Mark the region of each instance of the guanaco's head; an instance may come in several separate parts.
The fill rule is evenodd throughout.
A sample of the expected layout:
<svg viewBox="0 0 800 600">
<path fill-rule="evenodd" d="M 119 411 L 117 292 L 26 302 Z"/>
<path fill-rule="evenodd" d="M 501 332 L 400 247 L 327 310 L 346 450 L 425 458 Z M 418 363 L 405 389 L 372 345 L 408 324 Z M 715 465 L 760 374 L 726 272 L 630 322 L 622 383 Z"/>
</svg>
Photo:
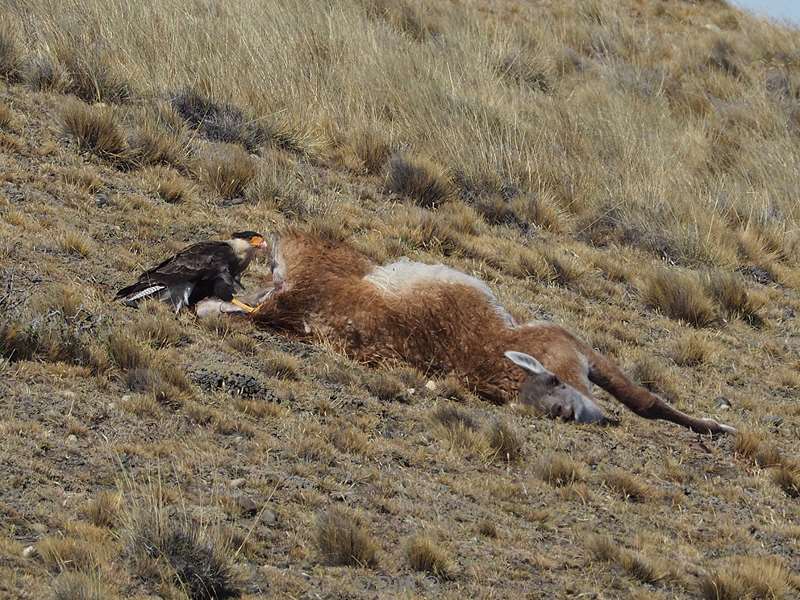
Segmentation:
<svg viewBox="0 0 800 600">
<path fill-rule="evenodd" d="M 589 398 L 570 385 L 562 381 L 533 357 L 524 353 L 513 351 L 506 351 L 505 356 L 515 364 L 524 370 L 527 376 L 520 389 L 520 401 L 553 418 L 561 418 L 565 420 L 573 420 L 580 423 L 600 423 L 605 422 L 606 418 L 599 407 Z"/>
</svg>

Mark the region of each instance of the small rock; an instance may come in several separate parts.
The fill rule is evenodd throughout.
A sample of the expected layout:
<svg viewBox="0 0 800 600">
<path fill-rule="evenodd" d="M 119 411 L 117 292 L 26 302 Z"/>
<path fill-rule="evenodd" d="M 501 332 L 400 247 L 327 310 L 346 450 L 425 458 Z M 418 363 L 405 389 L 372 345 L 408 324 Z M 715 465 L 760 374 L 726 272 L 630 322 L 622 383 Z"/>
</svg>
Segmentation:
<svg viewBox="0 0 800 600">
<path fill-rule="evenodd" d="M 715 400 L 715 406 L 720 410 L 729 410 L 732 406 L 729 400 L 724 397 L 720 396 Z"/>
<path fill-rule="evenodd" d="M 238 479 L 234 479 L 229 482 L 229 486 L 233 488 L 237 488 L 241 487 L 246 483 L 246 479 L 242 478 L 236 478 Z"/>
<path fill-rule="evenodd" d="M 413 388 L 408 388 L 407 387 L 406 392 L 408 395 L 412 395 L 415 393 L 415 389 Z"/>
<path fill-rule="evenodd" d="M 110 201 L 108 195 L 102 192 L 96 195 L 95 198 L 96 206 L 99 208 L 103 208 L 109 205 Z"/>
<path fill-rule="evenodd" d="M 26 547 L 22 552 L 23 559 L 24 558 L 30 558 L 36 555 L 37 551 L 35 547 L 31 545 L 31 546 Z"/>
<path fill-rule="evenodd" d="M 433 393 L 434 392 L 436 392 L 437 387 L 434 381 L 430 380 L 425 384 L 426 389 Z"/>
<path fill-rule="evenodd" d="M 277 518 L 274 512 L 266 510 L 262 513 L 261 520 L 263 523 L 271 525 L 277 523 Z"/>
<path fill-rule="evenodd" d="M 77 443 L 78 439 L 76 435 L 72 434 L 70 434 L 67 438 L 67 442 L 71 444 L 73 444 Z"/>
<path fill-rule="evenodd" d="M 762 422 L 775 428 L 777 428 L 781 426 L 784 420 L 782 417 L 775 415 L 769 415 L 762 418 Z"/>
<path fill-rule="evenodd" d="M 251 516 L 257 513 L 259 509 L 257 504 L 250 498 L 246 496 L 240 496 L 236 498 L 236 503 L 243 515 Z"/>
</svg>

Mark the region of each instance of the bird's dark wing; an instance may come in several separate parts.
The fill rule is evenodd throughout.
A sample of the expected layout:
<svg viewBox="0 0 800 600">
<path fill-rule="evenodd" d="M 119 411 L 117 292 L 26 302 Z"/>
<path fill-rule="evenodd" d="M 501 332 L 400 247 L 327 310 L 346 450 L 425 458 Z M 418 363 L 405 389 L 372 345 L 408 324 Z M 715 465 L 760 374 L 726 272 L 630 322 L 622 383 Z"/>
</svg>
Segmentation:
<svg viewBox="0 0 800 600">
<path fill-rule="evenodd" d="M 146 279 L 150 281 L 160 281 L 163 277 L 172 280 L 178 278 L 183 280 L 192 281 L 213 275 L 215 271 L 235 260 L 235 256 L 231 247 L 225 242 L 213 242 L 201 242 L 188 247 L 155 267 L 143 273 L 141 279 Z"/>
<path fill-rule="evenodd" d="M 236 287 L 234 279 L 227 265 L 225 267 L 218 270 L 213 285 L 213 295 L 222 300 L 228 302 L 232 300 L 233 296 L 236 291 Z"/>
</svg>

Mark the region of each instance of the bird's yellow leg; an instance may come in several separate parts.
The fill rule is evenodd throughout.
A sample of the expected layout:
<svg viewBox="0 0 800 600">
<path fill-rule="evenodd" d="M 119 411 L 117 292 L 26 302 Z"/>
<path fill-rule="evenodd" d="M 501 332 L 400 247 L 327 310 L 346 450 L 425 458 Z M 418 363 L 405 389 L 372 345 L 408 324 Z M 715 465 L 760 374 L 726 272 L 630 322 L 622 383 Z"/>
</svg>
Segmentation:
<svg viewBox="0 0 800 600">
<path fill-rule="evenodd" d="M 252 313 L 255 309 L 251 306 L 235 298 L 231 299 L 231 304 L 233 304 L 238 307 L 243 309 L 244 311 L 248 313 Z"/>
</svg>

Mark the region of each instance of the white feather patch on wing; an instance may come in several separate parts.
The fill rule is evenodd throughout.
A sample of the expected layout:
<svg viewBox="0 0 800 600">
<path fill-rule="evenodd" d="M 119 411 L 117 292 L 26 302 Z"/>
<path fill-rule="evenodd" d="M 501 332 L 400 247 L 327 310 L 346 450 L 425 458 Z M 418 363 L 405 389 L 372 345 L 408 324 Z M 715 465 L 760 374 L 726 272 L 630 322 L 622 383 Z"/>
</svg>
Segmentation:
<svg viewBox="0 0 800 600">
<path fill-rule="evenodd" d="M 123 299 L 126 302 L 132 302 L 153 294 L 166 288 L 162 285 L 155 285 L 149 287 L 134 294 Z"/>
<path fill-rule="evenodd" d="M 500 303 L 486 283 L 477 278 L 442 264 L 431 265 L 412 261 L 404 257 L 396 262 L 381 266 L 377 266 L 363 278 L 384 293 L 398 295 L 420 284 L 435 282 L 447 284 L 455 284 L 469 286 L 483 293 L 499 316 L 510 326 L 515 326 L 515 322 L 512 316 Z"/>
</svg>

